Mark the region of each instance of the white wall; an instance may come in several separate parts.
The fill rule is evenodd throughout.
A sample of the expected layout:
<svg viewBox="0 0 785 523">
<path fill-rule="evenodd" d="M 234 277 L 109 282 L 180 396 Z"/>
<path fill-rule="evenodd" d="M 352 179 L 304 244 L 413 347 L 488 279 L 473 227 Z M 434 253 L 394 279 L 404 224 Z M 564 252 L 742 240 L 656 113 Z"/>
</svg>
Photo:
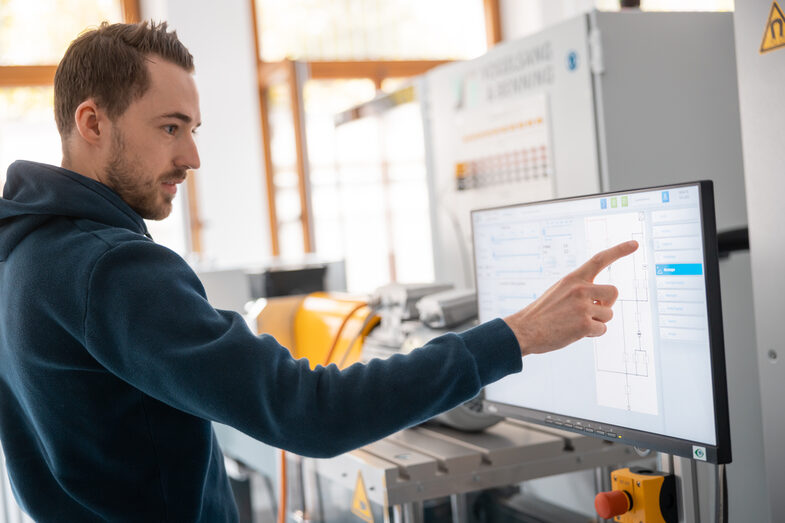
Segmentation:
<svg viewBox="0 0 785 523">
<path fill-rule="evenodd" d="M 501 21 L 504 40 L 509 40 L 524 36 L 582 13 L 596 8 L 603 11 L 620 9 L 618 0 L 500 0 Z M 717 10 L 733 10 L 735 0 L 641 0 L 641 9 L 646 10 L 694 11 Z"/>
<path fill-rule="evenodd" d="M 230 266 L 259 262 L 270 257 L 270 238 L 266 207 L 267 198 L 265 187 L 254 46 L 249 2 L 245 0 L 228 0 L 224 2 L 196 2 L 185 0 L 144 0 L 140 3 L 144 19 L 167 20 L 194 57 L 203 123 L 197 134 L 202 166 L 196 174 L 204 256 L 201 265 Z"/>
<path fill-rule="evenodd" d="M 609 2 L 606 0 L 500 0 L 500 7 L 503 40 L 512 40 L 532 33 L 553 25 L 561 21 L 592 9 L 596 6 L 601 7 Z"/>
</svg>

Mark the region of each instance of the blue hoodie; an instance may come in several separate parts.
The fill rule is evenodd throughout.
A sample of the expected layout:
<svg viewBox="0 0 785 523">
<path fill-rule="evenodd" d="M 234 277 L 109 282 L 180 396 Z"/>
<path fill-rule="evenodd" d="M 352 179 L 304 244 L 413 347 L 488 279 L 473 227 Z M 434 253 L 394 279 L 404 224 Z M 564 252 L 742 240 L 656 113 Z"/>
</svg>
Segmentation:
<svg viewBox="0 0 785 523">
<path fill-rule="evenodd" d="M 351 366 L 341 372 L 335 365 L 310 370 L 306 360 L 296 360 L 270 336 L 253 334 L 238 314 L 211 308 L 200 281 L 180 256 L 151 240 L 143 220 L 115 192 L 98 182 L 57 166 L 18 161 L 10 166 L 0 206 L 0 435 L 14 492 L 22 507 L 37 521 L 236 521 L 238 516 L 210 420 L 230 425 L 261 441 L 305 456 L 328 457 L 345 452 L 427 419 L 476 395 L 482 386 L 522 368 L 518 343 L 506 324 L 498 319 L 460 334 L 446 334 L 408 355 Z"/>
</svg>

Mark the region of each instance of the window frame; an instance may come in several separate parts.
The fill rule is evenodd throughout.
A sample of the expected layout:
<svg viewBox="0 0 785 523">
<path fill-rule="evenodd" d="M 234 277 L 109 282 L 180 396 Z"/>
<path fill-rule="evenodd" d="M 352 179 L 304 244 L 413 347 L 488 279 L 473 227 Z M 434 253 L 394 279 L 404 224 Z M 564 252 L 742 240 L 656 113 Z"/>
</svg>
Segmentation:
<svg viewBox="0 0 785 523">
<path fill-rule="evenodd" d="M 383 81 L 388 78 L 402 78 L 420 75 L 437 66 L 447 63 L 452 60 L 406 60 L 308 61 L 288 60 L 269 62 L 262 60 L 260 50 L 260 30 L 258 26 L 256 0 L 249 0 L 252 23 L 252 32 L 257 68 L 259 105 L 264 171 L 264 185 L 266 192 L 272 257 L 280 256 L 279 227 L 275 200 L 276 189 L 270 139 L 269 104 L 269 87 L 275 84 L 286 84 L 290 95 L 295 145 L 299 195 L 301 210 L 300 216 L 303 232 L 303 251 L 307 254 L 315 252 L 315 248 L 310 197 L 303 97 L 303 86 L 306 80 L 371 79 L 379 92 Z M 502 41 L 502 35 L 499 0 L 483 0 L 488 48 Z"/>
</svg>

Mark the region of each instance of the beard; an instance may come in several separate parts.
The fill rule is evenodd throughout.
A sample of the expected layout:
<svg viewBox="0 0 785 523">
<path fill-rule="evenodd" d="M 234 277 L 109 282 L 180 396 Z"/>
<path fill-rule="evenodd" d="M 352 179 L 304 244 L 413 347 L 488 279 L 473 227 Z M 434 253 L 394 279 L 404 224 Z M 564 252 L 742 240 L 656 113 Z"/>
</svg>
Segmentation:
<svg viewBox="0 0 785 523">
<path fill-rule="evenodd" d="M 174 195 L 163 193 L 161 186 L 162 182 L 182 182 L 186 177 L 188 172 L 184 169 L 175 169 L 151 178 L 142 166 L 138 158 L 127 154 L 124 138 L 117 128 L 114 134 L 110 158 L 104 170 L 104 179 L 107 185 L 117 193 L 132 209 L 144 219 L 155 220 L 161 220 L 167 217 L 172 211 L 172 202 Z"/>
</svg>

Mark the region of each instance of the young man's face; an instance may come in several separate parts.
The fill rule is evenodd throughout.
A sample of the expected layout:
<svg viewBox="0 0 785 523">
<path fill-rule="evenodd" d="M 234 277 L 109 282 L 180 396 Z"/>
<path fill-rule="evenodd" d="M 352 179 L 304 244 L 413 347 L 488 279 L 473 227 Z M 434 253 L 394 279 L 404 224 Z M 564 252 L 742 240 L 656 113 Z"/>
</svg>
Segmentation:
<svg viewBox="0 0 785 523">
<path fill-rule="evenodd" d="M 147 63 L 150 79 L 150 86 L 143 96 L 133 101 L 124 113 L 112 123 L 112 138 L 111 151 L 103 172 L 102 181 L 116 191 L 130 207 L 145 219 L 159 220 L 168 216 L 172 209 L 172 201 L 177 191 L 177 185 L 186 179 L 187 170 L 199 168 L 200 161 L 193 133 L 201 122 L 196 86 L 191 74 L 179 66 L 155 56 L 150 56 Z"/>
</svg>

